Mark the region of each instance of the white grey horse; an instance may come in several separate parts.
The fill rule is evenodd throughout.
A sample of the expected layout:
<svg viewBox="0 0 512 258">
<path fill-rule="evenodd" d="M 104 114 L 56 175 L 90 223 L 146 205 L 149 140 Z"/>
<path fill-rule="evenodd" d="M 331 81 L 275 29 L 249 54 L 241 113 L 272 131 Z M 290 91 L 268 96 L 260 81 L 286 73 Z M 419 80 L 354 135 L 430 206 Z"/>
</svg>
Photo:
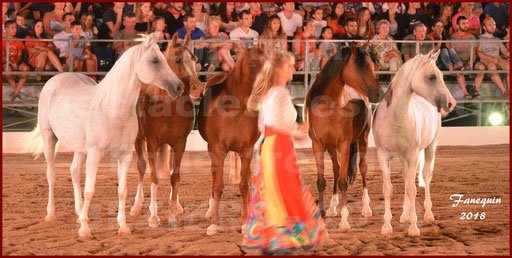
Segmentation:
<svg viewBox="0 0 512 258">
<path fill-rule="evenodd" d="M 378 158 L 383 177 L 383 190 L 385 202 L 384 224 L 380 233 L 385 234 L 392 233 L 390 201 L 392 193 L 392 186 L 390 176 L 390 160 L 395 155 L 399 157 L 403 167 L 403 175 L 405 183 L 405 190 L 403 208 L 403 212 L 400 218 L 400 223 L 409 222 L 408 235 L 413 236 L 418 236 L 420 232 L 417 226 L 417 218 L 415 206 L 415 200 L 417 192 L 415 184 L 416 171 L 420 159 L 424 156 L 423 169 L 423 179 L 425 183 L 425 199 L 424 204 L 425 210 L 424 221 L 429 222 L 434 220 L 430 195 L 430 183 L 432 176 L 437 140 L 441 126 L 441 116 L 453 110 L 456 103 L 446 86 L 443 79 L 443 75 L 435 63 L 440 52 L 431 52 L 426 55 L 418 55 L 404 64 L 396 74 L 383 98 L 376 109 L 372 128 L 376 145 Z"/>
<path fill-rule="evenodd" d="M 75 201 L 75 211 L 79 217 L 81 226 L 78 232 L 79 236 L 92 236 L 88 224 L 88 209 L 95 191 L 96 175 L 101 158 L 109 153 L 118 162 L 118 177 L 119 207 L 117 219 L 120 227 L 119 234 L 131 234 L 130 228 L 126 225 L 125 204 L 127 193 L 127 174 L 138 129 L 136 110 L 136 104 L 142 83 L 155 85 L 167 91 L 170 96 L 178 96 L 184 87 L 182 82 L 171 69 L 156 44 L 154 38 L 142 35 L 140 40 L 144 42 L 125 51 L 103 80 L 98 84 L 87 76 L 76 73 L 62 73 L 51 78 L 44 86 L 40 94 L 39 102 L 38 125 L 27 138 L 27 150 L 39 155 L 43 150 L 47 165 L 47 178 L 49 185 L 49 196 L 46 221 L 55 220 L 54 188 L 55 190 L 56 173 L 54 165 L 55 147 L 58 141 L 71 148 L 74 152 L 71 170 Z M 82 166 L 86 160 L 86 178 L 83 202 L 81 196 L 80 177 Z"/>
</svg>

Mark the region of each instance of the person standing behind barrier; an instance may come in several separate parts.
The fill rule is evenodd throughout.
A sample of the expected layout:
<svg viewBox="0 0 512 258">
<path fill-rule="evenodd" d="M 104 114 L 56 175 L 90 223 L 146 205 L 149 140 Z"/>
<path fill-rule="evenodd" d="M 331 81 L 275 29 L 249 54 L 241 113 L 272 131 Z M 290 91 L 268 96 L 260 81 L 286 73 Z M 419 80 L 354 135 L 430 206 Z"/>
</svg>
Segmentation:
<svg viewBox="0 0 512 258">
<path fill-rule="evenodd" d="M 377 42 L 382 40 L 394 40 L 389 34 L 390 29 L 390 25 L 389 21 L 385 20 L 380 20 L 376 26 L 377 34 L 371 39 L 377 43 L 371 44 L 371 51 L 376 63 L 378 70 L 387 70 L 395 72 L 399 69 L 402 65 L 401 55 L 395 42 Z M 393 79 L 394 75 L 393 73 L 390 78 Z"/>
<path fill-rule="evenodd" d="M 9 71 L 29 71 L 30 69 L 28 65 L 23 62 L 22 57 L 23 51 L 25 51 L 25 47 L 22 41 L 9 41 L 9 57 L 5 57 L 7 53 L 7 41 L 3 40 L 2 43 L 2 70 L 5 71 L 6 63 L 7 58 L 9 58 Z M 21 75 L 17 86 L 15 80 L 12 75 L 5 75 L 7 80 L 13 89 L 13 91 L 9 95 L 11 102 L 18 98 L 23 101 L 27 100 L 26 99 L 27 95 L 21 92 L 20 91 L 27 79 L 27 75 Z M 7 20 L 5 24 L 5 29 L 6 35 L 5 39 L 14 39 L 16 34 L 17 26 L 15 22 L 11 20 Z"/>
<path fill-rule="evenodd" d="M 402 39 L 407 40 L 420 41 L 419 43 L 407 43 L 403 43 L 401 51 L 404 57 L 405 61 L 407 61 L 412 58 L 416 56 L 416 48 L 418 44 L 419 50 L 419 54 L 427 54 L 434 48 L 434 44 L 431 42 L 427 42 L 423 43 L 422 41 L 432 41 L 433 39 L 431 36 L 427 35 L 426 36 L 427 28 L 423 23 L 420 23 L 415 25 L 413 33 Z"/>
<path fill-rule="evenodd" d="M 461 61 L 463 62 L 465 70 L 471 70 L 472 66 L 472 63 L 470 63 L 470 59 L 471 51 L 474 53 L 473 58 L 473 63 L 476 58 L 476 50 L 473 43 L 463 42 L 456 42 L 463 40 L 476 40 L 476 37 L 468 31 L 469 23 L 465 16 L 459 16 L 457 19 L 457 27 L 453 35 L 450 36 L 450 48 L 454 49 Z M 465 78 L 464 74 L 456 74 L 456 76 L 458 83 L 461 88 L 466 99 L 471 99 L 472 97 L 467 90 Z"/>
<path fill-rule="evenodd" d="M 248 210 L 247 227 L 242 233 L 243 237 L 242 248 L 261 250 L 263 255 L 271 255 L 288 254 L 299 249 L 311 249 L 320 247 L 328 241 L 328 235 L 324 221 L 314 200 L 297 167 L 297 159 L 293 146 L 292 138 L 299 140 L 305 140 L 303 133 L 307 131 L 307 124 L 296 124 L 297 113 L 293 105 L 290 93 L 286 88 L 286 84 L 292 80 L 294 70 L 294 58 L 292 54 L 283 50 L 272 52 L 256 78 L 253 89 L 248 101 L 248 109 L 254 111 L 260 110 L 257 128 L 265 134 L 258 152 L 258 169 L 252 172 L 252 194 Z"/>
<path fill-rule="evenodd" d="M 63 67 L 58 57 L 54 52 L 55 45 L 50 41 L 26 41 L 25 46 L 29 55 L 29 59 L 28 64 L 37 71 L 50 70 L 52 66 L 60 72 L 63 72 Z M 35 20 L 33 28 L 29 36 L 25 37 L 28 39 L 49 39 L 48 35 L 44 32 L 44 23 L 40 20 Z M 36 74 L 36 78 L 39 82 L 41 80 L 41 76 Z"/>
<path fill-rule="evenodd" d="M 490 40 L 500 40 L 493 35 L 496 30 L 496 24 L 493 18 L 489 17 L 484 19 L 483 24 L 484 34 L 480 35 L 479 39 L 483 41 L 477 46 L 477 51 L 480 61 L 475 64 L 475 69 L 482 71 L 485 70 L 493 71 L 498 69 L 505 70 L 509 70 L 509 60 L 506 60 L 500 57 L 500 53 L 508 59 L 510 54 L 508 49 L 500 42 L 484 42 Z M 506 89 L 498 73 L 491 73 L 490 75 L 491 79 L 498 87 L 501 90 L 504 97 L 509 97 L 509 90 Z M 484 74 L 480 72 L 475 79 L 475 96 L 479 98 L 479 89 L 483 80 Z M 509 76 L 507 73 L 507 85 L 509 85 Z"/>
</svg>

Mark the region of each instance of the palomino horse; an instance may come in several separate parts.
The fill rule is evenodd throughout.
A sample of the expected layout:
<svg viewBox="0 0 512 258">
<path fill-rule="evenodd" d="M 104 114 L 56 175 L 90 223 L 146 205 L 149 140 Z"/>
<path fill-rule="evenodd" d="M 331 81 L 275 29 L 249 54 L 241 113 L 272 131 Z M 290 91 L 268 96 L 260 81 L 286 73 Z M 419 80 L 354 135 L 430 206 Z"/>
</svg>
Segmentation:
<svg viewBox="0 0 512 258">
<path fill-rule="evenodd" d="M 324 177 L 324 153 L 327 149 L 332 161 L 334 176 L 333 194 L 330 207 L 327 213 L 328 216 L 337 216 L 336 208 L 338 204 L 338 187 L 341 192 L 342 207 L 341 211 L 342 215 L 341 222 L 339 226 L 341 230 L 349 230 L 346 190 L 356 177 L 357 150 L 359 146 L 360 160 L 359 167 L 363 181 L 363 208 L 362 212 L 365 217 L 371 216 L 372 212 L 369 205 L 369 198 L 366 183 L 367 164 L 366 157 L 371 118 L 371 109 L 368 98 L 367 90 L 379 90 L 380 86 L 373 72 L 373 63 L 364 48 L 351 43 L 351 47 L 343 47 L 332 57 L 326 63 L 307 94 L 304 111 L 309 123 L 309 135 L 312 141 L 312 146 L 317 167 L 317 186 L 319 194 L 319 209 L 323 214 L 323 192 L 326 186 L 326 181 Z"/>
<path fill-rule="evenodd" d="M 229 151 L 235 151 L 241 158 L 241 180 L 239 184 L 242 200 L 241 217 L 245 220 L 250 196 L 248 192 L 249 188 L 250 168 L 254 146 L 259 136 L 257 122 L 258 118 L 257 113 L 248 112 L 246 102 L 252 91 L 253 84 L 257 74 L 263 65 L 266 55 L 264 48 L 255 46 L 245 50 L 237 61 L 234 68 L 229 72 L 222 72 L 210 78 L 205 87 L 205 93 L 201 102 L 198 117 L 198 128 L 201 135 L 208 144 L 208 150 L 211 161 L 212 185 L 212 195 L 209 202 L 209 207 L 206 217 L 211 217 L 211 223 L 206 234 L 211 235 L 217 233 L 219 229 L 218 223 L 219 217 L 219 204 L 224 187 L 223 176 L 224 159 Z"/>
<path fill-rule="evenodd" d="M 88 209 L 95 191 L 95 183 L 99 162 L 104 155 L 109 154 L 118 161 L 119 193 L 119 207 L 117 219 L 120 227 L 119 234 L 131 234 L 130 228 L 126 225 L 125 204 L 127 193 L 127 172 L 131 159 L 138 128 L 137 124 L 136 105 L 142 83 L 155 85 L 171 96 L 178 96 L 185 87 L 171 69 L 155 43 L 155 39 L 145 36 L 145 42 L 131 48 L 123 54 L 103 80 L 98 84 L 87 76 L 75 73 L 62 73 L 51 78 L 42 89 L 39 100 L 38 126 L 29 136 L 32 146 L 27 147 L 35 153 L 40 153 L 44 150 L 44 154 L 47 164 L 47 177 L 49 185 L 49 197 L 46 221 L 55 220 L 54 188 L 55 188 L 56 173 L 54 165 L 55 147 L 58 140 L 73 149 L 74 155 L 71 170 L 75 200 L 75 207 L 81 226 L 78 232 L 79 236 L 92 236 L 88 224 Z M 80 183 L 81 169 L 84 161 L 86 161 L 86 179 L 84 193 L 84 202 L 82 201 Z"/>
<path fill-rule="evenodd" d="M 403 174 L 405 185 L 403 212 L 400 218 L 400 223 L 409 222 L 408 236 L 418 236 L 420 232 L 417 226 L 417 219 L 415 201 L 417 191 L 415 184 L 416 170 L 423 151 L 425 160 L 423 170 L 423 179 L 425 183 L 424 220 L 429 223 L 434 220 L 430 195 L 430 183 L 432 175 L 436 145 L 441 125 L 441 114 L 445 114 L 454 108 L 456 103 L 446 86 L 443 79 L 443 75 L 436 65 L 436 60 L 440 51 L 435 52 L 431 51 L 428 55 L 418 55 L 404 64 L 396 74 L 382 100 L 376 109 L 373 124 L 373 132 L 380 166 L 383 176 L 383 191 L 385 202 L 384 224 L 381 231 L 382 234 L 392 233 L 390 200 L 392 193 L 392 186 L 390 176 L 390 160 L 395 155 L 399 156 L 403 169 Z"/>
<path fill-rule="evenodd" d="M 202 91 L 202 85 L 197 76 L 195 66 L 197 58 L 187 46 L 190 45 L 190 37 L 187 33 L 184 44 L 178 42 L 177 34 L 175 34 L 164 55 L 171 68 L 185 84 L 185 91 L 177 98 L 171 98 L 159 88 L 149 84 L 145 91 L 141 93 L 143 99 L 140 105 L 139 132 L 135 144 L 137 155 L 137 166 L 139 173 L 137 193 L 130 215 L 139 215 L 144 198 L 143 193 L 143 179 L 146 168 L 146 162 L 143 156 L 147 142 L 148 159 L 151 172 L 151 192 L 150 217 L 148 221 L 150 227 L 158 227 L 160 220 L 157 215 L 157 207 L 156 196 L 158 184 L 158 178 L 155 160 L 159 148 L 167 148 L 166 144 L 170 145 L 174 151 L 174 161 L 165 159 L 170 155 L 163 155 L 159 156 L 174 167 L 171 178 L 170 211 L 169 224 L 175 223 L 177 213 L 182 213 L 183 209 L 178 203 L 178 186 L 180 178 L 180 164 L 186 145 L 187 137 L 192 129 L 194 120 L 194 107 L 190 95 L 195 98 L 199 98 Z"/>
</svg>

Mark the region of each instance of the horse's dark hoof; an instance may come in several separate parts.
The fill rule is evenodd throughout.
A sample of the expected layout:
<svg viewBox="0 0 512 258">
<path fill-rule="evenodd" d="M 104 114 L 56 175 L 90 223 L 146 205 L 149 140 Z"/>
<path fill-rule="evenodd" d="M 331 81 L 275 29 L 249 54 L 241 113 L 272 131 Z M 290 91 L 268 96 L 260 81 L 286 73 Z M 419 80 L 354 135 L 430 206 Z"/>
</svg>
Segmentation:
<svg viewBox="0 0 512 258">
<path fill-rule="evenodd" d="M 322 210 L 320 211 L 322 218 L 325 218 L 325 214 L 326 214 L 324 210 Z"/>
</svg>

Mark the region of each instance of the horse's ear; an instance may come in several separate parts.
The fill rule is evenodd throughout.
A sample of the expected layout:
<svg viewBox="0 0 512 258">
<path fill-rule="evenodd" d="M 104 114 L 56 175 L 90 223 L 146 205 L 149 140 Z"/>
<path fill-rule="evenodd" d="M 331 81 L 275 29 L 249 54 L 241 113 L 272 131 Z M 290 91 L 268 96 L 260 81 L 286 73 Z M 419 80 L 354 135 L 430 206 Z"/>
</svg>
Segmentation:
<svg viewBox="0 0 512 258">
<path fill-rule="evenodd" d="M 190 32 L 187 32 L 186 37 L 185 35 L 185 39 L 184 46 L 189 47 L 190 45 L 191 38 L 190 36 Z"/>
<path fill-rule="evenodd" d="M 172 38 L 171 43 L 172 46 L 176 46 L 178 43 L 178 34 L 179 33 L 175 32 Z"/>
<path fill-rule="evenodd" d="M 153 35 L 148 35 L 150 36 L 146 36 L 146 41 L 145 39 L 144 46 L 146 47 L 150 47 L 156 40 L 155 41 L 155 36 Z"/>
<path fill-rule="evenodd" d="M 440 54 L 440 50 L 437 50 L 434 54 L 434 48 L 429 54 L 429 58 L 435 61 L 437 61 L 438 57 Z"/>
<path fill-rule="evenodd" d="M 357 49 L 356 44 L 353 40 L 352 42 L 350 42 L 351 53 L 354 54 L 356 54 Z"/>
</svg>

